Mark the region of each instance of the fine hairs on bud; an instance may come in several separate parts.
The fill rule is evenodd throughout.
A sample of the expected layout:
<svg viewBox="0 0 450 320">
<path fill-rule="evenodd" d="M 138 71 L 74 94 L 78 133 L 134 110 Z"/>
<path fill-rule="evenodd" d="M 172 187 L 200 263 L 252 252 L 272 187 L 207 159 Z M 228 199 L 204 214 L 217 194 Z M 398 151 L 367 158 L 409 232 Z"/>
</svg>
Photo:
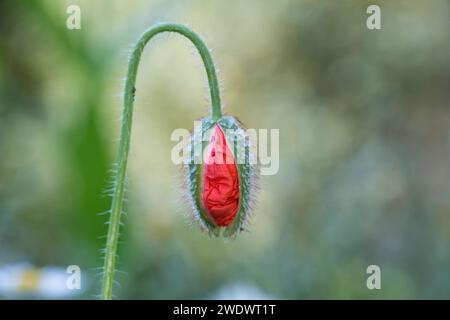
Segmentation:
<svg viewBox="0 0 450 320">
<path fill-rule="evenodd" d="M 208 117 L 200 119 L 201 127 L 201 134 L 195 134 L 192 130 L 190 143 L 187 152 L 189 154 L 188 159 L 181 164 L 182 170 L 184 198 L 191 213 L 192 220 L 197 222 L 201 230 L 205 231 L 211 236 L 235 237 L 241 231 L 247 228 L 252 210 L 254 205 L 258 179 L 256 165 L 250 164 L 251 154 L 251 140 L 247 139 L 245 127 L 235 118 L 230 116 L 221 116 L 217 123 Z M 223 134 L 229 130 L 237 133 L 239 142 L 235 144 Z M 201 148 L 202 154 L 207 156 L 201 163 L 197 163 L 194 154 L 195 148 Z M 237 161 L 239 152 L 244 155 L 242 164 Z M 210 141 L 204 138 L 210 136 Z M 212 130 L 212 134 L 206 133 Z"/>
<path fill-rule="evenodd" d="M 198 35 L 186 26 L 173 23 L 160 23 L 151 27 L 143 33 L 129 54 L 128 70 L 125 83 L 117 160 L 114 164 L 112 174 L 113 178 L 105 190 L 105 194 L 112 196 L 111 208 L 104 213 L 109 214 L 106 244 L 101 253 L 104 259 L 101 294 L 101 299 L 111 299 L 113 295 L 113 288 L 116 283 L 115 276 L 118 257 L 117 252 L 123 221 L 126 190 L 126 169 L 129 155 L 136 88 L 137 73 L 143 50 L 149 41 L 157 34 L 169 32 L 184 36 L 193 44 L 200 56 L 206 72 L 210 97 L 210 115 L 200 119 L 200 135 L 191 134 L 190 148 L 194 151 L 198 149 L 207 161 L 196 162 L 193 153 L 189 153 L 189 161 L 183 162 L 182 189 L 181 200 L 189 204 L 189 210 L 194 221 L 211 236 L 232 238 L 248 228 L 249 219 L 255 200 L 257 177 L 255 165 L 249 162 L 251 149 L 244 134 L 245 130 L 242 124 L 234 117 L 223 115 L 217 73 L 209 49 Z M 242 142 L 230 141 L 227 135 L 228 129 L 240 133 L 240 138 L 231 138 Z M 243 163 L 236 160 L 243 151 L 246 156 Z"/>
</svg>

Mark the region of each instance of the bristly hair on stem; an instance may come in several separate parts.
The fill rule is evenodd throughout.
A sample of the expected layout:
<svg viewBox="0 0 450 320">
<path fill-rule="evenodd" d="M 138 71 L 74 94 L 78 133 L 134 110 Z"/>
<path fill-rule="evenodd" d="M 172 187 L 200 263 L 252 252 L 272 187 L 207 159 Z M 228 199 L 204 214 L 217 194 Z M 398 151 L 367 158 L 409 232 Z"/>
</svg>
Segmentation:
<svg viewBox="0 0 450 320">
<path fill-rule="evenodd" d="M 108 300 L 112 298 L 118 243 L 119 238 L 125 191 L 125 181 L 127 164 L 130 145 L 134 99 L 136 92 L 135 84 L 139 65 L 142 53 L 146 45 L 153 36 L 163 32 L 172 32 L 180 34 L 189 39 L 196 48 L 200 55 L 204 65 L 208 79 L 211 102 L 211 120 L 214 122 L 219 120 L 222 115 L 219 88 L 216 71 L 209 50 L 201 38 L 194 32 L 185 26 L 179 24 L 169 23 L 161 23 L 153 26 L 143 33 L 133 49 L 129 62 L 125 86 L 121 130 L 116 163 L 116 171 L 112 188 L 112 200 L 110 212 L 109 223 L 105 251 L 101 295 L 101 299 Z"/>
</svg>

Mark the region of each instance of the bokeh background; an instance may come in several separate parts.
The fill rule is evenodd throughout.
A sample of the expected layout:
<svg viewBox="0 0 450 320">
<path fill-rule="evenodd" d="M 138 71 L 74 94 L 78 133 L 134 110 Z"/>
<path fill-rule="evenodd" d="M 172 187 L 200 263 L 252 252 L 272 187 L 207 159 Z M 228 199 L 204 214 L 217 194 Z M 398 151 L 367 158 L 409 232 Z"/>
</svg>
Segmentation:
<svg viewBox="0 0 450 320">
<path fill-rule="evenodd" d="M 276 298 L 281 299 L 346 298 L 450 298 L 450 2 L 442 0 L 424 1 L 258 1 L 74 0 L 68 1 L 44 0 L 0 1 L 0 276 L 0 298 L 94 298 L 99 292 L 99 270 L 107 217 L 96 215 L 109 209 L 110 198 L 101 193 L 108 185 L 119 132 L 123 84 L 129 51 L 142 32 L 153 23 L 165 21 L 185 23 L 203 36 L 220 71 L 225 111 L 240 118 L 250 128 L 280 128 L 280 170 L 275 176 L 262 176 L 259 200 L 250 230 L 232 241 L 210 239 L 191 223 L 179 192 L 178 169 L 170 160 L 172 130 L 193 127 L 193 120 L 208 113 L 208 89 L 201 61 L 192 45 L 179 35 L 163 34 L 152 40 L 145 50 L 138 77 L 129 173 L 128 212 L 120 249 L 117 297 L 128 299 Z M 66 294 L 48 289 L 58 281 L 42 279 L 46 269 L 63 276 L 68 265 L 79 265 L 83 273 L 82 290 Z M 382 11 L 382 30 L 369 31 L 366 26 L 368 4 L 379 4 Z M 375 263 L 382 271 L 382 290 L 368 290 L 366 268 Z M 81 30 L 66 29 L 67 7 L 74 3 L 81 7 Z"/>
</svg>

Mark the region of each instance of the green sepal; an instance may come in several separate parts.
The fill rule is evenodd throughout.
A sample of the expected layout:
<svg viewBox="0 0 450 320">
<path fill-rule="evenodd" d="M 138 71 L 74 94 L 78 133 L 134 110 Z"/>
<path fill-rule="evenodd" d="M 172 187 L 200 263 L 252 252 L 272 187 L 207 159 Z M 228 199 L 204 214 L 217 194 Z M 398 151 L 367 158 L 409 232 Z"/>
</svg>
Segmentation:
<svg viewBox="0 0 450 320">
<path fill-rule="evenodd" d="M 255 185 L 257 181 L 257 174 L 256 165 L 250 163 L 250 154 L 251 150 L 248 139 L 246 139 L 246 132 L 244 127 L 236 118 L 229 116 L 223 116 L 216 122 L 207 117 L 201 119 L 201 128 L 200 132 L 192 133 L 190 145 L 190 155 L 189 160 L 186 166 L 188 170 L 186 176 L 188 180 L 189 197 L 194 216 L 199 222 L 201 227 L 213 236 L 233 237 L 240 231 L 244 230 L 250 214 L 254 200 Z M 232 150 L 237 162 L 237 154 L 244 155 L 244 163 L 236 163 L 239 179 L 239 206 L 237 214 L 232 224 L 226 227 L 220 227 L 216 226 L 203 207 L 201 199 L 202 185 L 202 164 L 194 162 L 200 156 L 194 152 L 201 149 L 201 156 L 210 142 L 210 131 L 216 124 L 220 125 L 223 131 L 226 135 L 228 145 L 232 146 Z M 227 130 L 233 130 L 235 136 L 227 136 Z"/>
</svg>

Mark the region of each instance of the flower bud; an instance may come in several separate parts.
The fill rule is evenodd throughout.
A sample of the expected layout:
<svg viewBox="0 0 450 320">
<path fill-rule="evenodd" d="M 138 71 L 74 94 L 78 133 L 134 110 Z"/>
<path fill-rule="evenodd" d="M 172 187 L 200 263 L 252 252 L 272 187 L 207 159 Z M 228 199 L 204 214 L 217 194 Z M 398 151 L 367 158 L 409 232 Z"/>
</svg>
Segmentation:
<svg viewBox="0 0 450 320">
<path fill-rule="evenodd" d="M 256 164 L 251 163 L 251 141 L 242 125 L 235 117 L 225 116 L 214 122 L 209 118 L 200 119 L 201 127 L 192 134 L 188 150 L 189 156 L 185 164 L 185 182 L 188 193 L 188 200 L 194 216 L 202 228 L 208 231 L 211 235 L 228 237 L 236 235 L 240 231 L 245 230 L 254 200 L 255 187 L 257 180 Z"/>
</svg>

